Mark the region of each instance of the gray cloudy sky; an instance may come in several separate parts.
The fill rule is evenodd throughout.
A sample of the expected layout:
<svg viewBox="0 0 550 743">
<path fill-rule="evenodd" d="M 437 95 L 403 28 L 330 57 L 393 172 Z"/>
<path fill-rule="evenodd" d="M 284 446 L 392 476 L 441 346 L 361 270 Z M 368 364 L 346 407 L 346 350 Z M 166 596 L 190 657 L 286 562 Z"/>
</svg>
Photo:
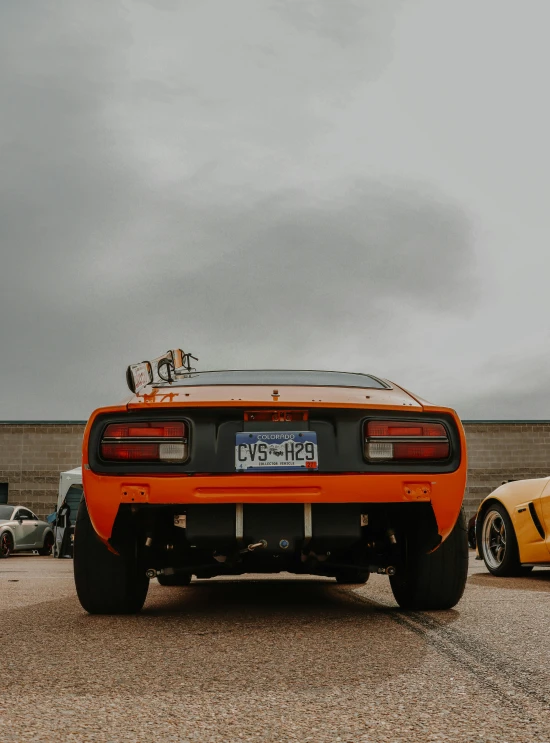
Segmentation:
<svg viewBox="0 0 550 743">
<path fill-rule="evenodd" d="M 549 369 L 550 194 L 549 0 L 133 0 L 30 0 L 0 4 L 0 342 L 1 356 L 0 419 L 85 419 L 93 408 L 125 398 L 125 366 L 181 345 L 200 357 L 199 368 L 297 367 L 368 371 L 391 379 L 435 402 L 455 407 L 463 418 L 550 418 Z"/>
</svg>

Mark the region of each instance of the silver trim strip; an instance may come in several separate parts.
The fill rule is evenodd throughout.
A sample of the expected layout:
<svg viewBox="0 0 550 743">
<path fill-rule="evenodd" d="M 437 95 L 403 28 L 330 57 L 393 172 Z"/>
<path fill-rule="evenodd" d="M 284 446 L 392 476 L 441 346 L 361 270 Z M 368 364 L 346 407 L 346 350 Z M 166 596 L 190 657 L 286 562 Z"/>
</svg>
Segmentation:
<svg viewBox="0 0 550 743">
<path fill-rule="evenodd" d="M 424 443 L 447 442 L 450 440 L 445 436 L 427 436 L 423 437 L 417 436 L 386 436 L 371 436 L 365 438 L 366 442 L 371 442 L 376 443 L 380 442 L 395 443 Z"/>
<path fill-rule="evenodd" d="M 244 528 L 243 511 L 243 503 L 240 504 L 236 504 L 236 524 L 235 531 L 237 539 L 243 539 Z"/>
<path fill-rule="evenodd" d="M 184 443 L 188 443 L 187 438 L 175 437 L 105 437 L 100 441 L 103 443 Z"/>
</svg>

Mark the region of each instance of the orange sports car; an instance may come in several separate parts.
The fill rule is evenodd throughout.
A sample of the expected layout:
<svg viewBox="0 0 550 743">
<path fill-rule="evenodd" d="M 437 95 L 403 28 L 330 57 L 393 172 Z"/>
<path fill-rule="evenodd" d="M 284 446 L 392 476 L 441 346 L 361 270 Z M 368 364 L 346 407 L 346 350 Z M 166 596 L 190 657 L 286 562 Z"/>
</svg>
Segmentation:
<svg viewBox="0 0 550 743">
<path fill-rule="evenodd" d="M 334 576 L 339 583 L 364 583 L 371 572 L 388 574 L 396 601 L 405 609 L 447 609 L 459 602 L 466 582 L 468 554 L 465 519 L 461 509 L 466 479 L 466 443 L 460 420 L 452 409 L 432 405 L 391 382 L 363 373 L 293 370 L 194 371 L 191 355 L 175 349 L 158 358 L 128 367 L 127 380 L 133 396 L 123 404 L 97 409 L 89 418 L 83 441 L 83 481 L 85 494 L 77 517 L 74 548 L 75 583 L 81 604 L 90 613 L 127 613 L 140 611 L 153 576 L 164 586 L 186 586 L 192 577 L 284 572 Z"/>
</svg>

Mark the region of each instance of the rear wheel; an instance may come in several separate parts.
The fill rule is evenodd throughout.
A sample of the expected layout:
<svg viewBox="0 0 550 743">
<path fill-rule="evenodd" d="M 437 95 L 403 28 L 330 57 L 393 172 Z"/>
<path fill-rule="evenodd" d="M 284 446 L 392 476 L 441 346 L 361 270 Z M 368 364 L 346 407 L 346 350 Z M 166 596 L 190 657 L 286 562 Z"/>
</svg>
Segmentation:
<svg viewBox="0 0 550 743">
<path fill-rule="evenodd" d="M 78 597 L 83 608 L 91 614 L 127 614 L 139 612 L 144 604 L 148 589 L 149 580 L 139 566 L 136 551 L 136 543 L 129 544 L 124 557 L 112 554 L 98 537 L 91 522 L 84 498 L 80 504 L 76 522 L 74 548 L 74 578 Z"/>
<path fill-rule="evenodd" d="M 14 544 L 12 535 L 8 532 L 5 532 L 0 535 L 0 558 L 7 558 L 12 552 L 14 548 Z"/>
<path fill-rule="evenodd" d="M 462 509 L 450 536 L 433 552 L 427 555 L 410 544 L 404 563 L 395 575 L 390 577 L 390 583 L 395 599 L 401 608 L 419 610 L 440 610 L 449 609 L 456 605 L 462 596 L 466 583 L 468 567 L 468 552 L 467 531 L 464 513 Z"/>
<path fill-rule="evenodd" d="M 486 566 L 493 575 L 503 577 L 519 576 L 530 573 L 532 567 L 521 567 L 517 540 L 511 520 L 504 506 L 499 503 L 492 503 L 484 515 L 481 530 L 481 539 L 480 550 Z"/>
<path fill-rule="evenodd" d="M 165 586 L 174 587 L 189 586 L 191 579 L 191 574 L 173 574 L 171 575 L 158 575 L 157 579 L 160 585 Z"/>
<path fill-rule="evenodd" d="M 42 548 L 38 549 L 38 554 L 42 556 L 47 556 L 51 555 L 54 543 L 54 537 L 52 533 L 48 532 L 45 536 L 44 540 L 44 544 Z"/>
</svg>

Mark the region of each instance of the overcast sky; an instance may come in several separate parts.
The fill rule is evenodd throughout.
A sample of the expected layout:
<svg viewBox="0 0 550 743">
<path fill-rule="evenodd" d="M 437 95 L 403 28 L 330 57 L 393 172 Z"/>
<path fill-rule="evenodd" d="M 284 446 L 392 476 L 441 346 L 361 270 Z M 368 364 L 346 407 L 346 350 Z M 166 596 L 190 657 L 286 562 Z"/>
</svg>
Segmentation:
<svg viewBox="0 0 550 743">
<path fill-rule="evenodd" d="M 0 420 L 85 419 L 94 408 L 126 398 L 125 366 L 178 346 L 200 357 L 199 368 L 322 368 L 370 372 L 392 380 L 434 402 L 454 407 L 464 419 L 550 418 L 550 209 L 550 109 L 548 93 L 550 3 L 544 0 L 250 0 L 29 0 L 0 3 Z"/>
</svg>

